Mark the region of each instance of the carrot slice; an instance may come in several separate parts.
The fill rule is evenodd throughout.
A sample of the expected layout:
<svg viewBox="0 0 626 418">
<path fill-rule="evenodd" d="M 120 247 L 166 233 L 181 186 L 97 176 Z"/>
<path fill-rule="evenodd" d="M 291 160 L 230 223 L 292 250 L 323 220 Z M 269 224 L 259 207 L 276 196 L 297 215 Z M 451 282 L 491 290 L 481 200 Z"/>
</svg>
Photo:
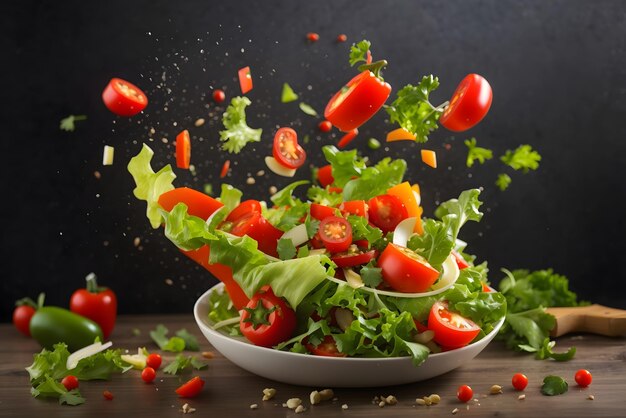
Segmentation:
<svg viewBox="0 0 626 418">
<path fill-rule="evenodd" d="M 410 132 L 403 128 L 399 128 L 397 129 L 392 131 L 387 134 L 386 141 L 388 142 L 392 142 L 404 140 L 410 140 L 415 141 L 417 137 Z"/>
<path fill-rule="evenodd" d="M 184 130 L 176 136 L 176 163 L 178 168 L 185 169 L 189 169 L 190 164 L 191 144 L 188 130 Z"/>
<path fill-rule="evenodd" d="M 246 94 L 248 92 L 252 90 L 253 86 L 252 75 L 251 77 L 250 66 L 240 69 L 238 72 L 239 81 L 242 94 Z"/>
<path fill-rule="evenodd" d="M 435 151 L 429 150 L 423 150 L 425 149 L 421 150 L 421 157 L 423 162 L 429 166 L 433 168 L 437 168 L 437 162 L 436 155 Z"/>
</svg>

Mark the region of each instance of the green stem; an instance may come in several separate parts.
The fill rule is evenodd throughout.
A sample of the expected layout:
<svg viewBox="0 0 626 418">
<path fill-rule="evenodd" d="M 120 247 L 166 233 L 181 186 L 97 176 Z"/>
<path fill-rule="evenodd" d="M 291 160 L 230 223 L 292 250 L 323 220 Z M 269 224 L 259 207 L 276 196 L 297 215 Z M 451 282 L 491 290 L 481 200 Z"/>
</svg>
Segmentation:
<svg viewBox="0 0 626 418">
<path fill-rule="evenodd" d="M 93 273 L 91 273 L 86 276 L 85 281 L 86 279 L 86 288 L 88 292 L 93 293 L 97 293 L 99 292 L 99 288 L 98 288 L 96 275 Z"/>
<path fill-rule="evenodd" d="M 88 119 L 86 115 L 73 115 L 74 119 L 74 121 L 80 121 Z"/>
<path fill-rule="evenodd" d="M 358 67 L 358 70 L 362 72 L 368 70 L 372 72 L 376 77 L 382 80 L 382 76 L 381 72 L 383 68 L 385 68 L 388 64 L 389 63 L 385 60 L 381 60 L 368 64 L 364 64 Z"/>
</svg>

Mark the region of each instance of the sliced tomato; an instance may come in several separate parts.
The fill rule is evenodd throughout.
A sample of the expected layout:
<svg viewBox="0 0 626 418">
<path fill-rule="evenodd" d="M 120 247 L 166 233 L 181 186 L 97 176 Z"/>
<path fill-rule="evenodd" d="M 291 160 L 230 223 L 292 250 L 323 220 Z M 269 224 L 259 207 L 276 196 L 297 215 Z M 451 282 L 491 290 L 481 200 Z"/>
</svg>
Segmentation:
<svg viewBox="0 0 626 418">
<path fill-rule="evenodd" d="M 470 264 L 463 258 L 461 254 L 454 250 L 452 250 L 452 254 L 459 269 L 461 270 L 470 267 Z"/>
<path fill-rule="evenodd" d="M 243 335 L 249 340 L 256 345 L 266 347 L 271 347 L 290 338 L 296 327 L 296 316 L 294 311 L 280 298 L 275 295 L 269 286 L 265 286 L 251 298 L 249 303 L 245 307 L 240 320 L 240 328 Z"/>
<path fill-rule="evenodd" d="M 349 214 L 368 218 L 368 208 L 367 203 L 363 200 L 355 200 L 353 201 L 346 201 L 341 204 L 339 208 L 344 214 Z"/>
<path fill-rule="evenodd" d="M 400 222 L 408 217 L 407 209 L 400 199 L 392 195 L 386 194 L 384 195 L 376 196 L 368 201 L 368 212 L 370 222 L 379 228 L 385 233 L 393 231 Z"/>
<path fill-rule="evenodd" d="M 319 226 L 319 235 L 325 247 L 332 253 L 337 253 L 347 251 L 352 242 L 352 229 L 350 224 L 346 219 L 334 216 L 330 216 L 322 220 Z"/>
<path fill-rule="evenodd" d="M 334 182 L 334 179 L 332 175 L 332 169 L 331 165 L 328 165 L 321 167 L 318 169 L 317 176 L 319 182 L 322 187 L 326 187 L 330 185 Z"/>
<path fill-rule="evenodd" d="M 352 267 L 369 263 L 373 259 L 375 258 L 377 254 L 376 250 L 364 251 L 366 252 L 360 251 L 354 252 L 350 252 L 340 253 L 336 254 L 331 257 L 332 261 L 340 268 L 345 268 Z"/>
<path fill-rule="evenodd" d="M 251 199 L 240 203 L 239 205 L 232 210 L 226 218 L 226 221 L 231 222 L 235 222 L 249 213 L 254 212 L 261 214 L 262 212 L 262 207 L 260 202 L 256 200 Z"/>
<path fill-rule="evenodd" d="M 353 241 L 353 244 L 360 248 L 365 248 L 365 249 L 369 248 L 370 244 L 366 239 L 360 239 L 362 240 L 357 240 Z"/>
<path fill-rule="evenodd" d="M 482 290 L 483 292 L 488 293 L 492 291 L 488 284 L 484 282 L 482 282 Z"/>
<path fill-rule="evenodd" d="M 334 216 L 336 209 L 331 207 L 315 203 L 312 203 L 310 207 L 310 213 L 312 217 L 320 221 L 330 216 Z"/>
<path fill-rule="evenodd" d="M 310 240 L 309 242 L 314 249 L 321 249 L 325 248 L 324 245 L 324 244 L 320 237 L 319 232 L 317 232 Z"/>
<path fill-rule="evenodd" d="M 428 324 L 428 328 L 434 332 L 434 341 L 443 346 L 454 349 L 468 345 L 480 332 L 480 328 L 471 320 L 449 310 L 447 301 L 437 301 L 432 307 L 429 315 Z"/>
<path fill-rule="evenodd" d="M 292 128 L 280 128 L 275 134 L 273 146 L 273 157 L 282 165 L 291 169 L 296 169 L 302 166 L 306 159 L 306 153 L 302 147 L 298 144 L 297 137 L 297 133 Z"/>
<path fill-rule="evenodd" d="M 439 276 L 439 272 L 428 263 L 428 261 L 408 248 L 389 243 L 377 261 L 378 267 L 382 269 L 381 273 L 386 283 L 399 292 L 414 293 L 424 292 L 429 289 Z"/>
<path fill-rule="evenodd" d="M 342 149 L 344 148 L 355 139 L 358 134 L 358 129 L 355 128 L 344 135 L 339 141 L 337 145 L 338 149 Z"/>
<path fill-rule="evenodd" d="M 130 82 L 117 78 L 112 78 L 102 93 L 102 98 L 105 105 L 111 112 L 117 115 L 130 117 L 135 115 L 145 109 L 148 103 L 147 97 L 141 89 Z"/>
<path fill-rule="evenodd" d="M 489 111 L 492 101 L 492 91 L 491 87 L 485 78 L 477 74 L 468 74 L 461 82 L 455 91 L 448 105 L 439 119 L 442 126 L 451 131 L 458 132 L 464 131 L 470 129 L 481 121 Z"/>
<path fill-rule="evenodd" d="M 224 178 L 228 174 L 230 167 L 230 160 L 226 160 L 224 163 L 220 172 L 220 178 Z"/>
<path fill-rule="evenodd" d="M 176 163 L 178 168 L 189 169 L 190 164 L 191 150 L 191 143 L 189 134 L 188 130 L 184 130 L 176 136 Z"/>
<path fill-rule="evenodd" d="M 359 127 L 373 116 L 383 105 L 391 93 L 391 86 L 378 78 L 371 71 L 367 70 L 362 72 L 351 80 L 334 95 L 328 103 L 325 109 L 324 115 L 325 119 L 329 120 L 333 125 L 342 131 L 347 132 Z"/>
<path fill-rule="evenodd" d="M 177 394 L 181 397 L 186 398 L 191 398 L 195 397 L 200 394 L 205 383 L 200 377 L 196 376 L 175 390 Z"/>
<path fill-rule="evenodd" d="M 327 334 L 319 344 L 315 346 L 309 343 L 306 343 L 305 346 L 309 352 L 315 355 L 321 356 L 332 357 L 346 357 L 347 355 L 339 351 L 337 347 L 336 343 L 333 337 Z"/>
<path fill-rule="evenodd" d="M 242 94 L 246 94 L 253 89 L 253 83 L 250 68 L 249 66 L 243 68 L 238 71 L 238 76 L 241 90 Z"/>
<path fill-rule="evenodd" d="M 171 211 L 175 205 L 182 202 L 188 207 L 188 212 L 190 215 L 199 217 L 205 220 L 217 210 L 224 206 L 221 202 L 201 192 L 186 187 L 182 187 L 171 190 L 160 195 L 158 201 L 159 205 L 167 211 Z"/>
<path fill-rule="evenodd" d="M 284 233 L 272 225 L 258 212 L 252 211 L 244 212 L 244 210 L 238 211 L 236 207 L 233 211 L 237 211 L 237 213 L 242 215 L 238 217 L 232 216 L 227 217 L 226 221 L 220 225 L 220 229 L 237 236 L 241 236 L 246 235 L 256 240 L 258 244 L 258 249 L 263 252 L 272 256 L 277 257 L 277 242 Z"/>
</svg>

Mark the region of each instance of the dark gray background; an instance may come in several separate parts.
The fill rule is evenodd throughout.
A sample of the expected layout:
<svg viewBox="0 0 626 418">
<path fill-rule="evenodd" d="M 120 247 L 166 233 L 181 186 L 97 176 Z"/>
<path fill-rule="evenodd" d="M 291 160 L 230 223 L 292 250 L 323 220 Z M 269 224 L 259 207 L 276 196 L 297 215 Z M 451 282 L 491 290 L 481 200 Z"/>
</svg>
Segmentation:
<svg viewBox="0 0 626 418">
<path fill-rule="evenodd" d="M 235 165 L 229 182 L 242 188 L 248 197 L 266 198 L 269 185 L 284 186 L 289 181 L 265 174 L 251 187 L 244 180 L 265 167 L 261 157 L 269 154 L 275 127 L 289 125 L 313 139 L 306 147 L 312 163 L 321 163 L 319 145 L 336 142 L 337 138 L 316 132 L 318 120 L 302 114 L 295 103 L 279 103 L 281 83 L 289 82 L 305 101 L 321 112 L 330 95 L 356 73 L 347 64 L 348 45 L 365 37 L 373 42 L 373 55 L 391 62 L 385 76 L 395 90 L 432 72 L 443 82 L 432 101 L 445 101 L 465 74 L 476 71 L 489 79 L 494 91 L 493 107 L 484 122 L 467 133 L 453 134 L 442 129 L 432 135 L 428 147 L 437 150 L 440 167 L 433 171 L 419 162 L 419 145 L 410 143 L 393 144 L 388 151 L 370 152 L 364 145 L 370 135 L 382 139 L 389 128 L 382 113 L 363 127 L 355 145 L 376 160 L 387 154 L 407 158 L 410 178 L 421 183 L 427 215 L 431 214 L 436 202 L 453 197 L 465 188 L 484 186 L 485 220 L 461 233 L 481 260 L 490 260 L 492 282 L 500 279 L 499 268 L 553 268 L 571 279 L 571 287 L 585 299 L 626 308 L 623 262 L 626 208 L 624 178 L 626 147 L 626 7 L 621 1 L 339 1 L 245 1 L 213 2 L 205 1 L 2 2 L 0 17 L 2 61 L 2 210 L 2 265 L 1 320 L 8 320 L 15 298 L 46 291 L 49 303 L 66 306 L 72 291 L 83 285 L 83 277 L 91 271 L 119 294 L 120 312 L 190 312 L 196 297 L 214 283 L 214 279 L 187 260 L 158 231 L 152 232 L 144 215 L 145 204 L 131 197 L 133 183 L 124 166 L 146 140 L 155 150 L 158 164 L 174 161 L 171 143 L 181 128 L 189 128 L 193 137 L 192 163 L 198 168 L 196 177 L 177 169 L 177 184 L 201 188 L 207 182 L 218 188 L 221 163 L 229 157 Z M 216 148 L 221 113 L 208 98 L 213 87 L 224 87 L 229 98 L 239 93 L 236 70 L 250 64 L 255 84 L 249 116 L 250 126 L 264 128 L 263 142 L 231 157 Z M 540 170 L 525 175 L 508 170 L 496 159 L 470 170 L 463 165 L 466 152 L 462 140 L 474 136 L 497 154 L 527 142 L 543 154 Z M 113 75 L 138 83 L 151 98 L 145 114 L 131 119 L 115 117 L 104 108 L 99 94 Z M 58 130 L 59 119 L 73 113 L 89 115 L 73 134 Z M 509 190 L 500 193 L 493 185 L 498 172 L 508 172 L 514 180 Z M 103 144 L 115 146 L 115 165 L 101 167 Z M 311 30 L 320 33 L 320 41 L 312 45 L 303 38 Z M 347 33 L 350 42 L 335 44 L 338 33 Z M 210 122 L 198 129 L 192 124 L 200 116 Z M 299 177 L 308 178 L 309 170 L 300 170 Z M 141 238 L 141 250 L 134 245 L 135 237 Z"/>
</svg>

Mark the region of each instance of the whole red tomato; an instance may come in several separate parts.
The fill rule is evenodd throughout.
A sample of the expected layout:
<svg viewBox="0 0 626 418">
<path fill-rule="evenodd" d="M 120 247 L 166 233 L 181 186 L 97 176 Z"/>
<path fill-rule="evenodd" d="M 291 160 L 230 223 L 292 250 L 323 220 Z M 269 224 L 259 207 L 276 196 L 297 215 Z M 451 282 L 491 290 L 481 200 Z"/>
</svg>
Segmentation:
<svg viewBox="0 0 626 418">
<path fill-rule="evenodd" d="M 107 288 L 98 287 L 95 275 L 91 274 L 86 277 L 87 284 L 85 289 L 76 290 L 72 295 L 70 301 L 70 310 L 78 314 L 88 318 L 100 325 L 103 333 L 104 339 L 107 339 L 114 327 L 116 319 L 117 307 L 117 298 L 113 291 Z"/>
<path fill-rule="evenodd" d="M 31 298 L 25 297 L 15 302 L 16 307 L 13 313 L 12 321 L 14 325 L 19 332 L 29 337 L 31 336 L 30 329 L 30 322 L 36 311 L 38 309 L 43 306 L 45 295 L 41 293 L 36 304 Z"/>
</svg>

